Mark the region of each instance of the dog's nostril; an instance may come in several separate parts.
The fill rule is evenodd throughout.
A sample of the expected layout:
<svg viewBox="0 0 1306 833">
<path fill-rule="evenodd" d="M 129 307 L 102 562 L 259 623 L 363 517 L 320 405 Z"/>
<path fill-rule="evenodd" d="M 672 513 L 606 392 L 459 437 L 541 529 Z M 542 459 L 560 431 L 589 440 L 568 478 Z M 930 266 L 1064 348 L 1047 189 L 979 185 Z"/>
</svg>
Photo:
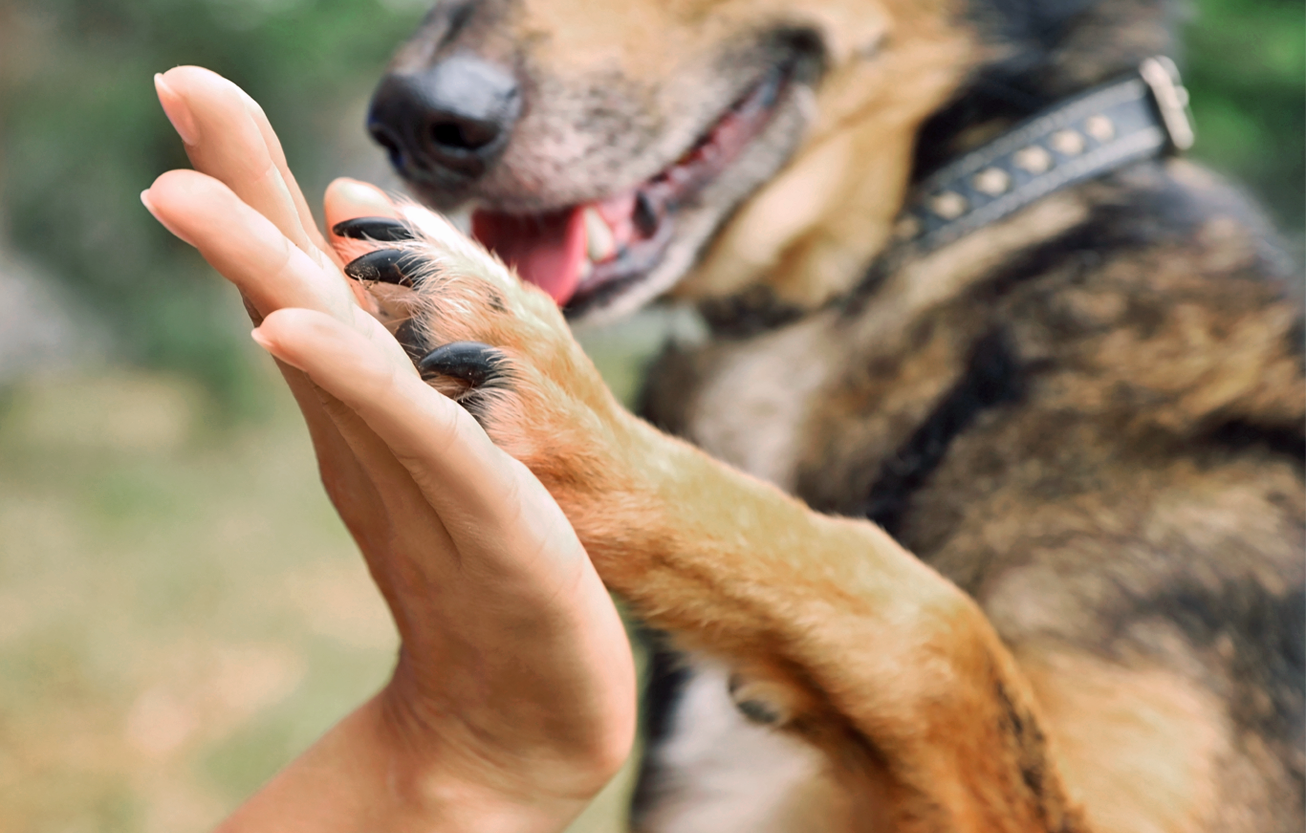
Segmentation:
<svg viewBox="0 0 1306 833">
<path fill-rule="evenodd" d="M 375 94 L 369 116 L 369 127 L 375 140 L 386 148 L 396 169 L 409 178 L 472 178 L 480 176 L 505 148 L 522 107 L 521 93 L 512 70 L 474 55 L 455 54 L 420 72 L 391 74 L 385 78 Z"/>
<path fill-rule="evenodd" d="M 458 151 L 476 151 L 493 143 L 499 136 L 498 127 L 490 123 L 471 121 L 462 122 L 438 122 L 430 126 L 429 135 L 432 142 L 442 147 Z"/>
</svg>

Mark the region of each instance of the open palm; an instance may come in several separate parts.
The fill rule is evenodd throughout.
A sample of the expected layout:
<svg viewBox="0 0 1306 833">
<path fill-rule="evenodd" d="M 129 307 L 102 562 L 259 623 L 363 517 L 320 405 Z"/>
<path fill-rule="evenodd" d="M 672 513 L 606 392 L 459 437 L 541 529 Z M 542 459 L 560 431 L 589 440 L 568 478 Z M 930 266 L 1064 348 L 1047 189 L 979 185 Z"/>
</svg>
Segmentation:
<svg viewBox="0 0 1306 833">
<path fill-rule="evenodd" d="M 403 647 L 390 685 L 230 820 L 231 829 L 401 829 L 443 819 L 450 829 L 554 829 L 581 808 L 624 760 L 633 736 L 635 693 L 633 663 L 618 616 L 588 558 L 561 511 L 530 471 L 494 446 L 474 418 L 421 381 L 404 351 L 373 314 L 377 307 L 362 289 L 343 275 L 335 249 L 320 235 L 262 110 L 236 86 L 205 70 L 179 67 L 159 78 L 159 94 L 197 170 L 166 172 L 142 197 L 163 225 L 191 244 L 241 292 L 256 324 L 255 338 L 277 358 L 308 425 L 327 492 L 362 551 L 397 623 Z M 340 180 L 327 193 L 328 224 L 361 216 L 402 216 L 403 209 L 372 187 Z M 395 800 L 394 816 L 364 793 L 342 810 L 313 791 L 312 784 L 371 785 Z M 367 819 L 350 823 L 352 809 Z"/>
</svg>

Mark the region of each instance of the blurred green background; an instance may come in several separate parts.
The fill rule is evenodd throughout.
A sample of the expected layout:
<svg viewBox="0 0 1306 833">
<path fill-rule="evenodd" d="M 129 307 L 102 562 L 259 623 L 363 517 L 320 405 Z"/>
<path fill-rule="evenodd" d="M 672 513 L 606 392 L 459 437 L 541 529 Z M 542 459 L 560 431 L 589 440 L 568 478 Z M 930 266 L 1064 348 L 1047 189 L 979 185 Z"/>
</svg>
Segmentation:
<svg viewBox="0 0 1306 833">
<path fill-rule="evenodd" d="M 423 0 L 0 0 L 0 569 L 0 831 L 201 831 L 384 680 L 394 648 L 393 631 L 344 532 L 320 493 L 306 438 L 264 359 L 247 341 L 248 324 L 234 297 L 191 252 L 148 217 L 136 197 L 160 172 L 186 161 L 152 94 L 151 74 L 182 62 L 206 65 L 237 81 L 265 106 L 310 197 L 342 173 L 397 187 L 362 128 L 367 96 L 391 50 L 426 11 Z M 1247 183 L 1264 202 L 1301 258 L 1306 117 L 1306 23 L 1301 0 L 1199 0 L 1187 30 L 1187 68 L 1200 139 L 1195 156 Z M 619 392 L 633 386 L 632 356 L 647 348 L 647 338 L 597 333 L 588 341 Z M 581 827 L 608 830 L 620 787 Z"/>
</svg>

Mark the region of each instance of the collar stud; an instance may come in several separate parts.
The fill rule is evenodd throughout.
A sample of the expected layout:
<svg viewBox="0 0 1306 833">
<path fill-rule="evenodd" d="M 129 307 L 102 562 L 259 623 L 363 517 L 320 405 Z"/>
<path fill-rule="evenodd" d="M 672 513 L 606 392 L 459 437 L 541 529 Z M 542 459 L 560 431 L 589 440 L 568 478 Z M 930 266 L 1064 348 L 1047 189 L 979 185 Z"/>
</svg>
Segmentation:
<svg viewBox="0 0 1306 833">
<path fill-rule="evenodd" d="M 996 139 L 950 163 L 918 185 L 894 232 L 898 241 L 925 250 L 936 248 L 1002 219 L 1056 191 L 1105 174 L 1140 159 L 1184 151 L 1193 145 L 1194 133 L 1188 110 L 1188 96 L 1173 61 L 1163 56 L 1146 59 L 1134 75 L 1069 98 L 1031 117 Z"/>
</svg>

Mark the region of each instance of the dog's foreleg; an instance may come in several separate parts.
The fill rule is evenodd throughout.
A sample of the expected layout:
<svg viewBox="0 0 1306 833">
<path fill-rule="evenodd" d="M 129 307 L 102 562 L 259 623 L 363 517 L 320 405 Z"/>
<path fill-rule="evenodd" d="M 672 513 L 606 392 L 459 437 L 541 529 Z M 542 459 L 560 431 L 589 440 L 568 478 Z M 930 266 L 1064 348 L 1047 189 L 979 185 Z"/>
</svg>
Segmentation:
<svg viewBox="0 0 1306 833">
<path fill-rule="evenodd" d="M 651 623 L 679 635 L 686 646 L 715 654 L 736 667 L 732 695 L 748 717 L 807 738 L 828 752 L 839 775 L 876 804 L 888 830 L 1065 831 L 1082 829 L 1078 814 L 1068 805 L 1027 686 L 982 613 L 970 599 L 870 523 L 819 515 L 775 488 L 733 470 L 629 417 L 622 424 L 625 464 L 607 472 L 604 500 L 564 483 L 548 484 L 572 521 L 606 582 Z"/>
<path fill-rule="evenodd" d="M 626 597 L 649 622 L 679 635 L 687 646 L 713 654 L 733 667 L 732 696 L 748 717 L 806 738 L 828 753 L 833 769 L 893 831 L 1073 831 L 1083 826 L 1067 803 L 1029 692 L 1011 657 L 973 601 L 868 522 L 821 516 L 779 490 L 731 469 L 635 418 L 619 406 L 570 334 L 552 298 L 522 284 L 497 261 L 432 213 L 409 206 L 407 237 L 366 262 L 390 264 L 368 280 L 411 287 L 400 335 L 430 382 L 465 404 L 499 446 L 531 469 L 564 510 L 608 586 Z"/>
</svg>

